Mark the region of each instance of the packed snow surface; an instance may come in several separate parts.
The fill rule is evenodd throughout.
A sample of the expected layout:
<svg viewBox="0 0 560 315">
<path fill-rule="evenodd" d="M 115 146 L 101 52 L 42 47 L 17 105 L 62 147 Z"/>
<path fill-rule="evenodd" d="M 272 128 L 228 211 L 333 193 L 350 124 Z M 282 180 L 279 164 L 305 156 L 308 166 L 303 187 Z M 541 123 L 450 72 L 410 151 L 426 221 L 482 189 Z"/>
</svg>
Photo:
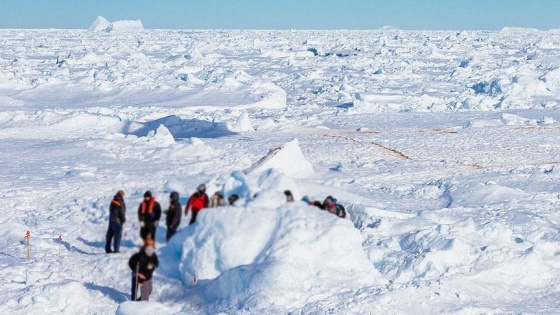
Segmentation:
<svg viewBox="0 0 560 315">
<path fill-rule="evenodd" d="M 0 219 L 0 314 L 411 314 L 553 314 L 560 308 L 560 233 L 560 144 L 560 32 L 507 28 L 499 32 L 449 31 L 404 31 L 392 28 L 374 31 L 308 31 L 142 30 L 141 22 L 110 22 L 100 16 L 88 30 L 0 30 L 0 131 L 2 176 L 0 186 L 4 212 Z M 206 183 L 209 194 L 240 195 L 235 205 L 202 210 L 196 224 L 188 226 L 189 217 L 184 217 L 178 232 L 168 244 L 162 219 L 155 239 L 161 264 L 154 274 L 154 292 L 147 302 L 130 302 L 130 272 L 126 262 L 141 244 L 136 211 L 144 191 L 150 190 L 165 209 L 170 191 L 179 191 L 183 206 L 199 184 Z M 118 189 L 124 189 L 128 208 L 120 254 L 107 255 L 104 251 L 109 202 Z M 303 196 L 321 201 L 330 194 L 347 208 L 348 217 L 343 220 L 300 201 Z M 30 231 L 30 259 L 26 258 L 25 232 Z M 297 202 L 286 204 L 284 190 L 291 190 Z"/>
</svg>

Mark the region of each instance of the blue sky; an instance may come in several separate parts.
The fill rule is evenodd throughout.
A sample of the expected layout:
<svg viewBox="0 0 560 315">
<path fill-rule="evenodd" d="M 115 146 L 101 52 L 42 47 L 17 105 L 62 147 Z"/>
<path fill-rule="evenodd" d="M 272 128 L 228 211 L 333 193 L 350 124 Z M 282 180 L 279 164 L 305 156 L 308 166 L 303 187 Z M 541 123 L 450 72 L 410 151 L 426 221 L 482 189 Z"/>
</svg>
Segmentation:
<svg viewBox="0 0 560 315">
<path fill-rule="evenodd" d="M 560 0 L 298 0 L 85 0 L 0 0 L 0 28 L 88 28 L 97 16 L 103 16 L 110 21 L 126 19 L 142 19 L 145 28 L 161 28 L 212 29 L 216 28 L 257 29 L 374 29 L 387 25 L 405 29 L 477 29 L 494 30 L 508 26 L 537 28 L 541 29 L 560 28 Z"/>
</svg>

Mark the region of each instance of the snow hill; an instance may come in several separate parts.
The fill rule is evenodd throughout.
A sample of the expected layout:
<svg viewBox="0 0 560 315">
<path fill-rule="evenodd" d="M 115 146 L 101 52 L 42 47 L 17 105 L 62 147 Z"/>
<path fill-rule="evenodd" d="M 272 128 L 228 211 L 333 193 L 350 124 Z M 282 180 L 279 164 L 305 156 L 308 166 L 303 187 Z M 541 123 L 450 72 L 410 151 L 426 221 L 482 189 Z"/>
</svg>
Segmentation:
<svg viewBox="0 0 560 315">
<path fill-rule="evenodd" d="M 0 314 L 513 314 L 556 314 L 560 306 L 559 272 L 560 138 L 560 32 L 515 29 L 496 32 L 456 31 L 406 31 L 390 28 L 372 31 L 147 30 L 140 32 L 105 32 L 109 28 L 132 28 L 98 18 L 90 30 L 0 30 L 0 151 L 2 212 L 0 227 Z M 189 216 L 183 216 L 177 235 L 167 244 L 162 218 L 155 238 L 161 264 L 154 274 L 154 291 L 149 302 L 129 302 L 130 272 L 126 262 L 141 244 L 136 210 L 144 192 L 149 189 L 165 209 L 172 190 L 180 193 L 183 206 L 200 183 L 205 183 L 209 194 L 240 195 L 235 205 L 201 211 L 197 224 L 188 227 Z M 127 214 L 120 254 L 108 255 L 104 252 L 109 202 L 118 189 L 126 191 Z M 321 201 L 330 194 L 347 208 L 348 217 L 343 220 L 300 201 L 303 196 Z M 290 189 L 297 202 L 286 203 L 283 191 Z M 30 231 L 30 259 L 24 235 Z"/>
</svg>

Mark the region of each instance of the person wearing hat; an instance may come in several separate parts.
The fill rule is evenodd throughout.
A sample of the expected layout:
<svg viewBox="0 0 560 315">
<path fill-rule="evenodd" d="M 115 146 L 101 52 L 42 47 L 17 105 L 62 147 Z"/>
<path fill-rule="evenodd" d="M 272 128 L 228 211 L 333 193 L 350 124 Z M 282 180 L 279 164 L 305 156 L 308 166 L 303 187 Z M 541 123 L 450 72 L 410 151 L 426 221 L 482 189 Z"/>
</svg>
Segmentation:
<svg viewBox="0 0 560 315">
<path fill-rule="evenodd" d="M 286 202 L 291 203 L 289 202 L 294 202 L 294 197 L 291 191 L 290 190 L 286 190 L 285 189 L 284 194 L 286 197 Z"/>
<path fill-rule="evenodd" d="M 338 216 L 338 217 L 345 218 L 346 216 L 346 212 L 345 208 L 341 205 L 337 203 L 337 199 L 331 196 L 329 196 L 324 200 L 322 209 L 326 210 L 331 213 Z"/>
<path fill-rule="evenodd" d="M 123 190 L 119 190 L 113 198 L 110 204 L 109 211 L 109 226 L 106 235 L 106 240 L 105 249 L 106 253 L 119 253 L 121 239 L 122 237 L 122 227 L 126 220 L 126 206 L 124 200 L 124 196 L 125 194 Z M 111 243 L 113 240 L 113 249 L 111 249 Z"/>
<path fill-rule="evenodd" d="M 156 229 L 159 221 L 161 217 L 161 208 L 159 203 L 155 199 L 149 190 L 144 193 L 144 198 L 140 205 L 138 209 L 138 217 L 140 224 L 140 235 L 143 241 L 145 246 L 148 245 L 155 246 L 155 241 Z"/>
<path fill-rule="evenodd" d="M 228 202 L 230 206 L 234 206 L 236 201 L 239 200 L 239 196 L 236 194 L 232 194 L 232 195 L 228 197 Z"/>
<path fill-rule="evenodd" d="M 172 192 L 170 195 L 170 202 L 169 209 L 164 212 L 166 215 L 166 227 L 167 225 L 166 241 L 168 241 L 176 232 L 180 224 L 181 218 L 182 207 L 179 201 L 179 194 L 176 192 Z"/>
<path fill-rule="evenodd" d="M 154 247 L 150 246 L 143 246 L 138 253 L 134 253 L 129 260 L 128 264 L 132 271 L 132 279 L 131 300 L 136 301 L 140 300 L 144 301 L 148 301 L 152 291 L 152 278 L 154 270 L 159 266 L 159 261 L 156 253 Z M 137 296 L 138 287 L 140 290 L 140 297 Z"/>
<path fill-rule="evenodd" d="M 192 194 L 187 204 L 185 211 L 185 215 L 192 211 L 192 216 L 189 225 L 195 223 L 197 218 L 198 212 L 204 208 L 207 208 L 209 204 L 209 200 L 208 195 L 205 193 L 206 189 L 205 183 L 198 186 L 196 193 Z"/>
<path fill-rule="evenodd" d="M 226 205 L 225 200 L 221 192 L 220 191 L 216 191 L 212 196 L 210 199 L 210 203 L 209 207 L 211 208 L 224 206 Z"/>
</svg>

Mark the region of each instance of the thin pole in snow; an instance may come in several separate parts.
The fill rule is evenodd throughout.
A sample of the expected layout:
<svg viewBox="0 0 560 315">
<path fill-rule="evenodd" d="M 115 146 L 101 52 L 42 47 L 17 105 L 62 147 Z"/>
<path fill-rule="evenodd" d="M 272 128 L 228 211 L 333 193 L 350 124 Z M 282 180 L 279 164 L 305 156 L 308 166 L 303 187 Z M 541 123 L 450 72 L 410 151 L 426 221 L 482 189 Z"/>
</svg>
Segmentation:
<svg viewBox="0 0 560 315">
<path fill-rule="evenodd" d="M 61 275 L 61 269 L 62 265 L 61 256 L 62 238 L 61 234 L 60 234 L 58 239 L 59 239 L 58 256 L 59 268 L 59 272 Z"/>
<path fill-rule="evenodd" d="M 195 276 L 193 276 L 193 285 L 192 290 L 191 307 L 191 311 L 193 310 L 194 302 L 195 291 L 195 287 L 197 283 L 197 277 Z"/>
<path fill-rule="evenodd" d="M 137 300 L 138 288 L 138 284 L 139 266 L 139 262 L 137 262 L 136 265 L 135 283 L 135 288 L 134 292 L 133 301 L 135 301 Z"/>
<path fill-rule="evenodd" d="M 30 233 L 29 229 L 26 233 L 25 237 L 26 241 L 26 256 L 27 260 L 30 260 Z"/>
</svg>

